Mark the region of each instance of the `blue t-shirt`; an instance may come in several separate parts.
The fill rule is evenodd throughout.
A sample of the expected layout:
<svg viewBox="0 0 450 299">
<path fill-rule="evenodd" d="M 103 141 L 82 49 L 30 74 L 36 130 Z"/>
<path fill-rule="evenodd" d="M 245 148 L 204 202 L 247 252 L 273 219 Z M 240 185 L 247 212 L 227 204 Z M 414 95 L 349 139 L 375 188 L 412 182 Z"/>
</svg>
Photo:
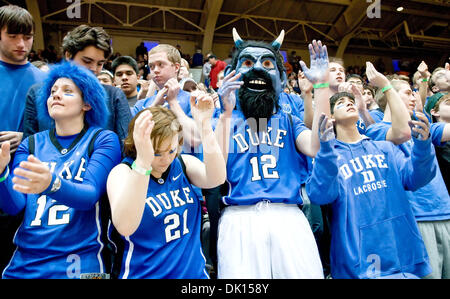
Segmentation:
<svg viewBox="0 0 450 299">
<path fill-rule="evenodd" d="M 374 121 L 377 123 L 382 121 L 384 117 L 384 113 L 381 110 L 377 109 L 372 109 L 374 110 L 369 110 L 369 113 Z"/>
<path fill-rule="evenodd" d="M 281 111 L 285 113 L 289 113 L 297 117 L 302 121 L 304 121 L 304 102 L 303 98 L 299 96 L 294 94 L 290 94 L 283 92 L 282 92 L 279 97 L 279 105 L 281 109 Z"/>
<path fill-rule="evenodd" d="M 331 204 L 333 215 L 331 225 L 331 271 L 333 278 L 373 278 L 406 272 L 421 277 L 428 275 L 431 271 L 425 246 L 418 229 L 405 189 L 414 190 L 432 180 L 432 172 L 424 174 L 420 171 L 425 167 L 431 168 L 433 158 L 431 141 L 419 142 L 412 161 L 408 158 L 392 143 L 385 141 L 374 141 L 367 138 L 351 144 L 338 141 L 321 143 L 321 148 L 316 158 L 312 175 L 305 186 L 312 203 L 319 204 Z"/>
<path fill-rule="evenodd" d="M 436 157 L 434 153 L 433 165 L 437 167 L 435 176 L 430 183 L 414 192 L 408 192 L 408 196 L 414 212 L 417 221 L 433 221 L 450 219 L 450 197 L 437 162 Z M 388 122 L 381 122 L 372 125 L 369 127 L 366 135 L 375 140 L 386 140 L 386 136 L 388 131 L 392 124 Z M 433 123 L 430 128 L 430 132 L 432 143 L 435 145 L 442 146 L 441 140 L 445 124 L 443 123 Z M 413 139 L 412 139 L 398 146 L 405 155 L 406 157 L 410 157 L 413 144 Z"/>
<path fill-rule="evenodd" d="M 296 117 L 285 113 L 279 112 L 271 117 L 265 131 L 257 133 L 252 132 L 241 111 L 234 110 L 232 114 L 229 151 L 227 163 L 227 182 L 229 186 L 229 193 L 222 199 L 225 205 L 251 205 L 265 199 L 275 203 L 301 204 L 300 189 L 302 183 L 306 181 L 308 174 L 308 168 L 306 156 L 298 152 L 296 145 L 296 138 L 307 128 L 301 120 Z"/>
<path fill-rule="evenodd" d="M 0 93 L 2 96 L 0 102 L 0 110 L 2 114 L 0 118 L 0 131 L 13 131 L 22 132 L 22 125 L 27 93 L 29 89 L 32 85 L 43 81 L 46 75 L 47 74 L 43 72 L 30 63 L 23 65 L 18 65 L 10 64 L 0 61 Z"/>
<path fill-rule="evenodd" d="M 33 135 L 35 147 L 34 154 L 38 159 L 48 165 L 52 174 L 61 178 L 61 188 L 52 194 L 46 191 L 41 194 L 23 194 L 12 190 L 12 174 L 0 186 L 0 207 L 10 214 L 16 214 L 24 210 L 23 221 L 14 238 L 14 243 L 17 248 L 9 264 L 3 272 L 3 278 L 49 279 L 80 278 L 81 273 L 105 273 L 106 271 L 101 255 L 104 245 L 101 240 L 104 233 L 101 228 L 101 218 L 100 197 L 106 193 L 106 180 L 111 169 L 120 162 L 121 153 L 117 135 L 110 131 L 101 131 L 93 144 L 93 150 L 90 156 L 89 146 L 99 128 L 89 127 L 87 131 L 74 136 L 60 137 L 47 130 Z M 11 171 L 27 158 L 29 153 L 29 137 L 20 144 L 14 160 L 14 167 Z"/>
<path fill-rule="evenodd" d="M 201 224 L 201 208 L 200 203 L 185 174 L 179 159 L 175 159 L 168 170 L 164 173 L 161 179 L 150 177 L 146 202 L 142 218 L 138 228 L 131 236 L 123 238 L 125 244 L 120 277 L 121 279 L 209 279 L 205 269 L 206 260 L 203 255 L 200 236 Z M 123 162 L 132 165 L 133 159 L 126 157 Z"/>
</svg>

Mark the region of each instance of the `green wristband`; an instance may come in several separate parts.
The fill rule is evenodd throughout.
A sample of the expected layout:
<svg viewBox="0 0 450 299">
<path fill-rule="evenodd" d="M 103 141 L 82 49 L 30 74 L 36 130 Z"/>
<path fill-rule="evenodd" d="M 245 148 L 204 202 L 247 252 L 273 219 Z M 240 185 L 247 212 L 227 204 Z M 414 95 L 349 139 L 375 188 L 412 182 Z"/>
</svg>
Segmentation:
<svg viewBox="0 0 450 299">
<path fill-rule="evenodd" d="M 424 78 L 426 79 L 422 79 L 422 82 L 428 82 L 428 79 Z"/>
<path fill-rule="evenodd" d="M 148 170 L 141 167 L 136 164 L 136 162 L 135 160 L 132 164 L 131 169 L 134 170 L 140 174 L 147 176 L 149 176 L 151 173 L 152 170 L 151 166 L 149 170 Z"/>
<path fill-rule="evenodd" d="M 385 87 L 382 89 L 383 94 L 384 93 L 389 90 L 393 88 L 392 85 L 389 85 Z"/>
<path fill-rule="evenodd" d="M 322 88 L 328 88 L 330 84 L 328 83 L 317 83 L 319 84 L 315 84 L 314 83 L 313 88 L 317 89 Z"/>
<path fill-rule="evenodd" d="M 0 183 L 6 180 L 9 175 L 9 168 L 10 167 L 6 166 L 6 174 L 2 177 L 0 177 Z"/>
</svg>

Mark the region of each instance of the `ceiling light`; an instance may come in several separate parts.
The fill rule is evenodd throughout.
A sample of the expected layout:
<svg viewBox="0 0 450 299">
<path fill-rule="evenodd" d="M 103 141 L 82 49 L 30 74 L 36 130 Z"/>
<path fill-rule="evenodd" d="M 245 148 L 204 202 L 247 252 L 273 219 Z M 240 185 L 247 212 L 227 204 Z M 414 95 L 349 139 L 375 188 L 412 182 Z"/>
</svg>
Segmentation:
<svg viewBox="0 0 450 299">
<path fill-rule="evenodd" d="M 396 10 L 399 12 L 403 11 L 404 9 L 404 8 L 400 6 L 399 8 L 398 6 Z"/>
</svg>

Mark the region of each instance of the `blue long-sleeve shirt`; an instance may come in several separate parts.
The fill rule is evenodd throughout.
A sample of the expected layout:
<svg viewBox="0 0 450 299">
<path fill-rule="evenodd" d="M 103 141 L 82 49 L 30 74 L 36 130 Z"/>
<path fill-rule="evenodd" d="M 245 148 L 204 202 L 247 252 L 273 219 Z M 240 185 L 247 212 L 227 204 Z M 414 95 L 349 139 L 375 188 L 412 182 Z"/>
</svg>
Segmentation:
<svg viewBox="0 0 450 299">
<path fill-rule="evenodd" d="M 0 131 L 22 131 L 22 124 L 25 106 L 25 98 L 30 87 L 34 84 L 42 81 L 45 77 L 45 73 L 40 70 L 30 63 L 23 65 L 13 65 L 0 61 L 0 93 L 2 97 L 0 101 L 0 109 L 2 116 L 0 119 Z"/>
<path fill-rule="evenodd" d="M 411 204 L 417 221 L 437 221 L 450 219 L 450 197 L 441 173 L 436 156 L 433 152 L 433 162 L 436 172 L 433 178 L 428 184 L 417 190 L 412 190 L 415 192 L 408 192 L 407 195 Z M 369 137 L 375 140 L 386 140 L 386 136 L 388 131 L 392 124 L 388 122 L 381 122 L 371 125 L 366 134 Z M 441 142 L 445 123 L 432 123 L 430 129 L 430 138 L 432 143 L 437 146 L 441 146 L 446 144 Z M 411 157 L 416 140 L 412 139 L 411 140 L 397 146 L 407 158 Z"/>
<path fill-rule="evenodd" d="M 369 139 L 363 139 L 356 143 L 350 144 L 335 140 L 321 143 L 321 148 L 316 158 L 311 177 L 307 180 L 306 189 L 312 203 L 322 205 L 331 203 L 333 215 L 331 225 L 332 238 L 330 256 L 332 277 L 337 278 L 370 278 L 399 273 L 411 273 L 419 277 L 423 277 L 431 272 L 425 247 L 421 237 L 405 190 L 415 190 L 427 184 L 437 172 L 433 160 L 434 151 L 430 140 L 424 141 L 417 140 L 414 145 L 411 159 L 405 157 L 403 153 L 391 143 L 384 141 L 373 141 Z"/>
</svg>

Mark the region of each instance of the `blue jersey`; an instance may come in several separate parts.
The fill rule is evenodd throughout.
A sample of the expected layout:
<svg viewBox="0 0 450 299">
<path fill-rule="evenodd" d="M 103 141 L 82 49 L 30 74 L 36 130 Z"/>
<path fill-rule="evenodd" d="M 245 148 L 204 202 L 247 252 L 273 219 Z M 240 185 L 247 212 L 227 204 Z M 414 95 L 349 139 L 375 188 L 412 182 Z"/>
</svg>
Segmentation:
<svg viewBox="0 0 450 299">
<path fill-rule="evenodd" d="M 148 188 L 146 203 L 141 222 L 137 230 L 130 236 L 124 238 L 124 250 L 120 278 L 125 279 L 163 279 L 205 279 L 209 278 L 205 268 L 206 261 L 203 255 L 200 236 L 201 218 L 201 210 L 200 203 L 185 174 L 181 162 L 176 158 L 168 170 L 164 173 L 161 179 L 151 177 Z M 125 158 L 124 163 L 132 164 L 132 159 Z"/>
<path fill-rule="evenodd" d="M 25 203 L 23 221 L 15 236 L 14 241 L 17 248 L 9 264 L 3 274 L 3 278 L 24 278 L 28 279 L 41 278 L 80 278 L 81 273 L 103 273 L 105 269 L 101 256 L 104 245 L 101 241 L 101 232 L 99 196 L 91 208 L 80 209 L 65 205 L 56 199 L 56 195 L 29 194 L 25 196 Z M 90 161 L 89 144 L 99 129 L 92 127 L 79 134 L 76 143 L 62 149 L 61 145 L 50 131 L 44 131 L 33 135 L 34 141 L 34 155 L 49 166 L 51 172 L 66 181 L 79 185 L 84 181 Z M 119 147 L 118 139 L 113 132 L 103 130 L 102 136 L 114 135 L 115 141 L 111 146 Z M 106 189 L 105 186 L 95 186 L 99 194 Z M 29 146 L 29 137 L 21 146 Z M 106 173 L 102 181 L 106 186 Z M 120 153 L 118 149 L 116 157 L 120 158 Z"/>
<path fill-rule="evenodd" d="M 229 194 L 222 199 L 225 205 L 251 205 L 265 199 L 275 203 L 299 204 L 303 203 L 299 194 L 301 184 L 307 180 L 308 170 L 306 156 L 298 152 L 296 145 L 296 139 L 300 133 L 308 128 L 296 117 L 282 112 L 277 113 L 270 118 L 266 130 L 258 133 L 252 132 L 241 111 L 234 110 L 232 117 L 230 143 L 227 165 L 227 180 L 229 187 Z"/>
<path fill-rule="evenodd" d="M 0 110 L 3 116 L 8 116 L 0 118 L 0 131 L 22 131 L 22 124 L 25 107 L 26 97 L 29 88 L 34 84 L 42 81 L 45 77 L 45 73 L 40 70 L 30 63 L 23 65 L 16 65 L 10 64 L 0 61 L 0 78 L 2 78 L 0 85 L 0 93 L 2 96 L 2 100 L 0 100 Z"/>
<path fill-rule="evenodd" d="M 413 159 L 406 158 L 400 150 L 388 141 L 373 141 L 367 138 L 355 143 L 345 143 L 340 141 L 321 143 L 321 149 L 316 157 L 313 172 L 306 186 L 307 191 L 312 203 L 321 205 L 331 203 L 332 209 L 331 234 L 332 234 L 330 256 L 332 277 L 340 279 L 359 278 L 375 278 L 396 273 L 411 273 L 419 277 L 423 277 L 431 272 L 424 243 L 421 237 L 405 190 L 415 190 L 424 185 L 432 179 L 433 158 L 431 142 L 418 142 Z M 428 173 L 420 173 L 423 168 L 429 169 Z"/>
<path fill-rule="evenodd" d="M 301 120 L 304 121 L 304 100 L 299 96 L 294 94 L 290 94 L 283 92 L 282 92 L 279 97 L 279 101 L 278 103 L 281 109 L 281 111 L 286 113 L 291 114 L 297 117 Z"/>
<path fill-rule="evenodd" d="M 408 192 L 408 196 L 414 212 L 417 221 L 434 221 L 450 219 L 450 197 L 437 162 L 436 156 L 434 154 L 433 165 L 437 168 L 435 177 L 425 186 L 414 192 Z M 387 122 L 380 122 L 369 127 L 367 134 L 370 137 L 376 140 L 386 140 L 386 136 L 391 124 Z M 443 131 L 445 124 L 443 123 L 432 123 L 430 129 L 430 136 L 433 144 L 439 146 L 443 145 L 441 142 Z M 410 158 L 413 145 L 413 141 L 412 139 L 398 146 L 405 156 Z"/>
</svg>

